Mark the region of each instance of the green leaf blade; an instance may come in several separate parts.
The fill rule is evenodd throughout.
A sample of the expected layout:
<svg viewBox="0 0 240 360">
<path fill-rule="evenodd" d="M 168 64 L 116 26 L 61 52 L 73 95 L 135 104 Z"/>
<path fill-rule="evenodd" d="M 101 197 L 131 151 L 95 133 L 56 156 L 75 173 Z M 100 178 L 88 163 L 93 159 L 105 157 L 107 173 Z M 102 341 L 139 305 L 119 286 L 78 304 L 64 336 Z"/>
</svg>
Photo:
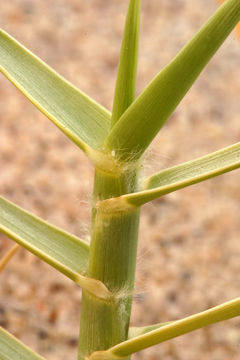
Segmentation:
<svg viewBox="0 0 240 360">
<path fill-rule="evenodd" d="M 239 0 L 227 0 L 206 23 L 185 47 L 180 52 L 152 81 L 147 87 L 125 112 L 111 131 L 105 142 L 105 146 L 110 151 L 114 151 L 119 158 L 124 161 L 131 159 L 138 159 L 143 153 L 192 85 L 211 58 L 227 37 L 240 19 L 240 4 Z"/>
<path fill-rule="evenodd" d="M 143 335 L 151 331 L 158 329 L 167 325 L 171 323 L 172 322 L 166 322 L 164 323 L 160 323 L 148 326 L 140 327 L 130 327 L 129 329 L 128 338 L 131 339 L 141 335 Z"/>
<path fill-rule="evenodd" d="M 240 168 L 240 142 L 215 152 L 188 162 L 166 169 L 150 177 L 145 183 L 144 190 L 135 193 L 122 196 L 122 200 L 133 206 L 140 206 L 146 203 L 162 196 L 186 187 L 209 179 L 234 170 Z"/>
<path fill-rule="evenodd" d="M 44 360 L 44 358 L 34 352 L 18 340 L 16 338 L 1 327 L 0 328 L 0 359 L 3 360 Z"/>
<path fill-rule="evenodd" d="M 127 109 L 135 99 L 136 81 L 137 72 L 139 39 L 140 17 L 141 0 L 130 0 L 126 20 L 120 56 L 117 79 L 116 83 L 114 101 L 112 115 L 111 126 L 114 126 L 121 116 Z"/>
<path fill-rule="evenodd" d="M 103 143 L 109 131 L 110 125 L 110 114 L 109 112 L 63 78 L 36 56 L 29 51 L 4 31 L 0 29 L 0 70 L 23 94 L 65 134 L 84 151 L 88 154 L 88 148 L 98 149 Z"/>
<path fill-rule="evenodd" d="M 93 353 L 88 360 L 115 360 L 123 359 L 137 352 L 169 340 L 188 333 L 197 330 L 206 326 L 240 316 L 240 297 L 220 305 L 202 312 L 171 323 L 165 326 L 121 343 L 105 351 Z"/>
<path fill-rule="evenodd" d="M 88 265 L 89 249 L 89 245 L 78 238 L 49 224 L 36 216 L 24 210 L 0 196 L 0 231 L 13 240 L 55 268 L 67 276 L 75 282 L 79 283 L 79 277 L 81 280 L 81 274 L 85 273 Z"/>
</svg>

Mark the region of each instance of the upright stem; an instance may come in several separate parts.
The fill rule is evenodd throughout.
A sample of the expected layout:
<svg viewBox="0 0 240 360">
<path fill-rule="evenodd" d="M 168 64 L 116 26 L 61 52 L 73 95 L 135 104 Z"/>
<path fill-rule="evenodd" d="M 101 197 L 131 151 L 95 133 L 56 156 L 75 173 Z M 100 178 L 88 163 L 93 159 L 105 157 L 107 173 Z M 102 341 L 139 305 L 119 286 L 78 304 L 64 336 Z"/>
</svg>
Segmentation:
<svg viewBox="0 0 240 360">
<path fill-rule="evenodd" d="M 112 294 L 109 299 L 101 299 L 92 295 L 85 290 L 83 292 L 80 331 L 79 348 L 79 360 L 83 360 L 94 351 L 107 349 L 112 346 L 127 339 L 132 300 L 132 294 L 134 285 L 139 218 L 139 209 L 123 212 L 105 211 L 101 208 L 94 207 L 92 219 L 92 236 L 90 250 L 90 260 L 88 276 L 102 281 L 107 287 Z M 137 190 L 137 170 L 127 170 L 117 174 L 104 172 L 100 170 L 96 170 L 95 176 L 94 193 L 95 202 L 118 196 Z"/>
</svg>

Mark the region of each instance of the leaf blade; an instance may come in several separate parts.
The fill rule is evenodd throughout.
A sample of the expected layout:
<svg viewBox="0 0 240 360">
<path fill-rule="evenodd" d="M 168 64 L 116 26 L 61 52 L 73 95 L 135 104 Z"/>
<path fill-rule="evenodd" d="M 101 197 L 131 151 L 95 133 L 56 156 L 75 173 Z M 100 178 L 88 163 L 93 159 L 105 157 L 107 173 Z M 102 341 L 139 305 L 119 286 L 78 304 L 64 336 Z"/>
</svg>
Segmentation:
<svg viewBox="0 0 240 360">
<path fill-rule="evenodd" d="M 240 315 L 240 297 L 220 305 L 197 314 L 195 314 L 180 320 L 172 322 L 168 325 L 164 326 L 160 328 L 121 343 L 105 351 L 94 352 L 89 358 L 89 360 L 115 360 L 125 358 L 137 352 L 166 341 L 188 333 L 209 325 L 236 317 Z"/>
<path fill-rule="evenodd" d="M 209 179 L 233 170 L 240 168 L 240 142 L 235 144 L 191 161 L 177 165 L 159 172 L 150 177 L 146 182 L 143 191 L 125 195 L 121 197 L 122 201 L 134 206 L 140 206 L 159 197 L 183 188 Z"/>
<path fill-rule="evenodd" d="M 0 356 L 1 360 L 18 360 L 22 359 L 27 360 L 44 360 L 44 358 L 34 352 L 17 339 L 1 327 L 0 328 Z"/>
<path fill-rule="evenodd" d="M 30 101 L 76 144 L 84 151 L 88 154 L 89 148 L 97 149 L 101 146 L 108 133 L 110 126 L 110 113 L 58 74 L 40 59 L 28 50 L 11 36 L 0 28 L 0 70 Z"/>
<path fill-rule="evenodd" d="M 49 224 L 38 217 L 22 209 L 11 202 L 0 196 L 0 231 L 25 248 L 67 276 L 75 282 L 79 283 L 80 274 L 85 272 L 88 264 L 89 246 L 84 242 L 78 238 L 54 226 Z"/>
<path fill-rule="evenodd" d="M 140 14 L 141 0 L 130 0 L 127 14 L 122 43 L 117 76 L 111 122 L 111 126 L 115 125 L 115 124 L 133 101 L 135 100 L 136 80 L 137 72 L 138 56 L 139 38 L 140 18 Z"/>
<path fill-rule="evenodd" d="M 18 244 L 16 244 L 3 256 L 4 257 L 0 259 L 0 273 L 5 269 L 9 262 L 15 254 L 16 254 L 20 247 Z"/>
<path fill-rule="evenodd" d="M 179 53 L 151 82 L 147 87 L 125 112 L 111 131 L 106 140 L 105 145 L 110 152 L 114 151 L 120 160 L 135 160 L 139 158 L 146 149 L 192 85 L 211 58 L 240 19 L 240 2 L 237 0 L 227 0 L 215 13 L 192 39 Z"/>
<path fill-rule="evenodd" d="M 172 322 L 166 322 L 164 323 L 160 323 L 148 326 L 140 327 L 131 327 L 129 328 L 128 339 L 131 339 L 141 335 L 143 335 L 151 331 L 158 329 L 167 325 L 171 323 Z"/>
<path fill-rule="evenodd" d="M 239 41 L 240 39 L 240 22 L 236 25 L 235 30 L 236 37 L 238 38 Z M 218 1 L 220 5 L 224 3 L 225 0 L 218 0 Z"/>
</svg>

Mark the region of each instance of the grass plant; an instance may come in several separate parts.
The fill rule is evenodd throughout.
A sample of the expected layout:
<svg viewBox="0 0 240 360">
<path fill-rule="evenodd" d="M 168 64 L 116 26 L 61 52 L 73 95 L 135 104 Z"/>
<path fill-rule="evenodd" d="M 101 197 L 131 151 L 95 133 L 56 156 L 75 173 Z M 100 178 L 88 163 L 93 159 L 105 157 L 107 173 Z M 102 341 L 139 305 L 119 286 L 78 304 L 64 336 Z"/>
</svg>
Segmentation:
<svg viewBox="0 0 240 360">
<path fill-rule="evenodd" d="M 140 177 L 144 154 L 153 140 L 212 57 L 240 20 L 240 0 L 227 0 L 219 8 L 169 64 L 156 76 L 136 99 L 135 94 L 137 67 L 141 0 L 130 0 L 126 19 L 116 83 L 112 114 L 62 77 L 3 30 L 0 30 L 0 71 L 45 115 L 85 153 L 95 168 L 90 245 L 85 241 L 50 224 L 0 196 L 0 231 L 17 243 L 39 257 L 82 287 L 82 301 L 78 360 L 108 360 L 126 359 L 136 352 L 211 324 L 235 317 L 240 315 L 240 297 L 198 314 L 179 320 L 168 323 L 151 325 L 143 328 L 129 328 L 135 272 L 140 211 L 142 205 L 169 193 L 233 170 L 240 167 L 240 142 L 202 157 L 158 172 L 141 182 Z M 30 350 L 5 330 L 0 327 L 0 360 L 37 360 L 44 359 Z M 15 245 L 0 263 L 1 271 L 19 247 Z"/>
</svg>

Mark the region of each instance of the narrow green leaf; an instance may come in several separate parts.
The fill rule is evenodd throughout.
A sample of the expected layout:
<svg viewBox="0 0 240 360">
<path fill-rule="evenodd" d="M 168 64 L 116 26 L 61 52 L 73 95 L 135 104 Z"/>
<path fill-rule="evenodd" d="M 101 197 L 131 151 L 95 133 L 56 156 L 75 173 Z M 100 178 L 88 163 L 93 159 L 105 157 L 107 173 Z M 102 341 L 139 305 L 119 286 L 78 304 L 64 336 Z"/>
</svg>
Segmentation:
<svg viewBox="0 0 240 360">
<path fill-rule="evenodd" d="M 151 201 L 157 198 L 180 189 L 203 181 L 236 169 L 240 167 L 240 142 L 228 147 L 227 147 L 215 152 L 188 162 L 163 170 L 147 179 L 143 191 L 138 192 L 121 196 L 121 206 L 125 204 L 135 206 L 140 206 L 147 202 Z"/>
<path fill-rule="evenodd" d="M 102 145 L 110 127 L 110 113 L 91 99 L 78 89 L 59 75 L 41 60 L 29 51 L 4 31 L 0 29 L 0 70 L 26 97 L 78 146 L 87 153 L 91 151 L 91 148 L 96 149 Z"/>
<path fill-rule="evenodd" d="M 146 149 L 192 85 L 208 62 L 218 49 L 240 19 L 240 0 L 227 0 L 182 50 L 153 80 L 148 86 L 125 112 L 111 131 L 105 143 L 106 148 L 111 152 L 114 151 L 117 157 L 125 161 L 139 158 Z"/>
<path fill-rule="evenodd" d="M 172 322 L 166 322 L 164 323 L 160 323 L 148 326 L 140 327 L 130 327 L 129 329 L 128 338 L 131 339 L 136 337 L 147 333 L 154 330 L 158 329 L 167 325 L 171 323 Z"/>
<path fill-rule="evenodd" d="M 126 20 L 120 56 L 117 79 L 116 84 L 114 101 L 112 115 L 112 127 L 118 121 L 121 116 L 135 99 L 136 81 L 138 58 L 139 33 L 140 23 L 140 16 L 141 0 L 130 0 Z"/>
<path fill-rule="evenodd" d="M 44 358 L 34 352 L 5 330 L 1 327 L 0 328 L 0 359 L 3 360 L 44 360 Z"/>
<path fill-rule="evenodd" d="M 80 275 L 85 273 L 88 265 L 89 247 L 85 242 L 74 236 L 49 224 L 41 219 L 24 210 L 0 196 L 0 231 L 13 240 L 55 268 L 73 280 L 81 285 L 82 276 Z"/>
<path fill-rule="evenodd" d="M 188 333 L 206 326 L 212 324 L 229 319 L 240 316 L 240 298 L 228 302 L 205 311 L 171 323 L 156 330 L 154 330 L 148 333 L 123 342 L 105 351 L 94 352 L 90 357 L 89 360 L 115 360 L 127 357 L 137 352 L 166 341 Z"/>
</svg>

